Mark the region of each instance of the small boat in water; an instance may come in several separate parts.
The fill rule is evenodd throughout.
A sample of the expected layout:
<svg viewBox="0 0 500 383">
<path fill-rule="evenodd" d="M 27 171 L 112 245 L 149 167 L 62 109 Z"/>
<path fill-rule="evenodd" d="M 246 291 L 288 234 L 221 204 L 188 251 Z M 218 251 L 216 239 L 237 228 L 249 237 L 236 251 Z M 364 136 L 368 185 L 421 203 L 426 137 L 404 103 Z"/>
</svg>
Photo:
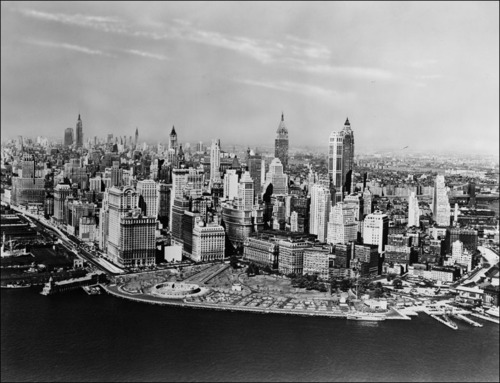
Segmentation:
<svg viewBox="0 0 500 383">
<path fill-rule="evenodd" d="M 493 316 L 497 318 L 499 318 L 499 307 L 495 307 L 485 311 L 486 314 Z"/>
<path fill-rule="evenodd" d="M 31 284 L 17 284 L 9 283 L 4 286 L 3 285 L 0 287 L 5 288 L 26 288 L 31 287 Z"/>
<path fill-rule="evenodd" d="M 360 312 L 358 313 L 351 313 L 347 314 L 347 318 L 348 320 L 369 321 L 382 321 L 386 319 L 385 315 L 376 314 L 374 313 Z"/>
</svg>

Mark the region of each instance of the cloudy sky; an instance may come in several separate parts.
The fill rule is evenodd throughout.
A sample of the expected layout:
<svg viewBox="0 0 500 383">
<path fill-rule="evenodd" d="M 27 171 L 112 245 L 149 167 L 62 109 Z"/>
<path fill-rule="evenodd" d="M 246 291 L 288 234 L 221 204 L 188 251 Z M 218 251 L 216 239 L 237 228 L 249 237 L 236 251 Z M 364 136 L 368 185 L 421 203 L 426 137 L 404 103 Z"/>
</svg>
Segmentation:
<svg viewBox="0 0 500 383">
<path fill-rule="evenodd" d="M 326 145 L 330 131 L 341 129 L 347 116 L 355 133 L 357 152 L 372 149 L 398 150 L 407 145 L 414 150 L 458 149 L 469 152 L 499 153 L 499 2 L 317 2 L 219 2 L 136 2 L 1 2 L 1 139 L 18 135 L 63 137 L 64 128 L 75 127 L 77 116 L 81 112 L 85 138 L 109 134 L 130 136 L 138 126 L 141 140 L 166 142 L 174 124 L 180 142 L 208 141 L 219 137 L 222 144 L 243 143 L 251 146 L 272 144 L 283 111 L 290 136 L 290 145 Z"/>
</svg>

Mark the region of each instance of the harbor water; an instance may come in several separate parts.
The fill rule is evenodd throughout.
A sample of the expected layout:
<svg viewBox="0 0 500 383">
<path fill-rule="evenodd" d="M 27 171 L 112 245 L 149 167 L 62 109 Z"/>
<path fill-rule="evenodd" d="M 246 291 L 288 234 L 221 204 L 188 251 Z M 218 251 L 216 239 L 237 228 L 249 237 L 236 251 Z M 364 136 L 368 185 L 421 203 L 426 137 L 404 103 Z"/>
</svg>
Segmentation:
<svg viewBox="0 0 500 383">
<path fill-rule="evenodd" d="M 457 320 L 458 330 L 454 331 L 423 313 L 409 321 L 396 320 L 377 322 L 350 321 L 343 319 L 216 311 L 153 305 L 129 301 L 104 294 L 90 296 L 80 289 L 50 296 L 39 295 L 40 287 L 22 289 L 1 289 L 1 381 L 106 381 L 408 381 L 499 381 L 499 325 L 475 318 L 483 324 L 482 329 Z"/>
</svg>

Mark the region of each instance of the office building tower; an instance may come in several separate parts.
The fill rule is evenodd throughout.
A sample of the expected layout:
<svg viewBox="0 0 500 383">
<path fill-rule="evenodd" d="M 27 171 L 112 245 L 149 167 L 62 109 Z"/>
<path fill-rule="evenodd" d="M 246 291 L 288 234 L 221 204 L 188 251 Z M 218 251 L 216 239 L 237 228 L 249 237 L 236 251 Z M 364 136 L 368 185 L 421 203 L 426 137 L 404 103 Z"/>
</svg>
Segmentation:
<svg viewBox="0 0 500 383">
<path fill-rule="evenodd" d="M 285 172 L 288 168 L 288 154 L 289 144 L 288 131 L 284 121 L 284 116 L 282 112 L 281 120 L 279 124 L 278 128 L 276 132 L 275 147 L 275 152 L 274 157 L 279 158 Z"/>
<path fill-rule="evenodd" d="M 138 147 L 137 146 L 139 134 L 138 132 L 138 128 L 136 127 L 135 135 L 134 144 L 134 148 Z"/>
<path fill-rule="evenodd" d="M 359 276 L 363 277 L 374 276 L 378 275 L 379 263 L 379 253 L 377 245 L 358 244 L 354 244 L 354 255 L 353 260 L 351 263 L 351 267 L 356 267 Z"/>
<path fill-rule="evenodd" d="M 345 206 L 354 209 L 354 216 L 356 221 L 360 222 L 363 220 L 364 214 L 364 199 L 362 194 L 360 193 L 353 193 L 345 196 L 343 201 Z"/>
<path fill-rule="evenodd" d="M 71 127 L 67 128 L 66 127 L 64 134 L 64 146 L 66 146 L 67 147 L 72 145 L 74 141 L 74 132 L 73 128 L 69 128 Z"/>
<path fill-rule="evenodd" d="M 235 169 L 227 169 L 224 177 L 223 182 L 224 198 L 231 200 L 237 197 L 238 195 L 238 189 L 239 185 L 238 180 L 238 175 Z"/>
<path fill-rule="evenodd" d="M 178 146 L 177 138 L 177 134 L 175 130 L 175 128 L 173 125 L 171 132 L 169 136 L 169 144 L 168 148 L 169 150 L 173 150 L 177 152 Z"/>
<path fill-rule="evenodd" d="M 136 190 L 139 195 L 138 205 L 142 210 L 143 215 L 150 217 L 154 217 L 156 220 L 158 213 L 158 198 L 157 185 L 155 181 L 151 180 L 142 180 L 137 182 Z"/>
<path fill-rule="evenodd" d="M 196 262 L 213 261 L 219 261 L 223 260 L 225 253 L 225 232 L 223 227 L 215 223 L 205 224 L 201 221 L 192 228 L 193 245 L 192 246 L 191 259 Z"/>
<path fill-rule="evenodd" d="M 288 192 L 288 176 L 283 173 L 283 166 L 279 158 L 274 158 L 269 166 L 269 170 L 266 176 L 266 183 L 264 189 L 265 191 L 270 183 L 273 187 L 273 195 L 286 195 Z"/>
<path fill-rule="evenodd" d="M 278 265 L 279 247 L 275 238 L 262 235 L 254 235 L 245 239 L 244 244 L 243 259 L 251 262 L 261 267 L 269 266 L 272 269 L 277 269 Z"/>
<path fill-rule="evenodd" d="M 436 177 L 432 204 L 433 220 L 440 226 L 450 226 L 450 217 L 451 211 L 449 201 L 445 184 L 445 180 L 444 175 L 437 175 Z"/>
<path fill-rule="evenodd" d="M 303 261 L 305 249 L 311 247 L 311 243 L 305 238 L 297 237 L 299 238 L 294 238 L 280 239 L 278 242 L 278 250 L 279 254 L 278 259 L 278 269 L 281 274 L 290 274 L 303 275 Z"/>
<path fill-rule="evenodd" d="M 78 148 L 83 146 L 83 130 L 82 121 L 79 113 L 78 118 L 78 120 L 76 126 L 76 147 Z"/>
<path fill-rule="evenodd" d="M 382 253 L 387 242 L 389 227 L 389 219 L 387 215 L 379 212 L 378 212 L 367 215 L 364 220 L 363 233 L 363 243 L 367 245 L 378 245 L 378 252 Z"/>
<path fill-rule="evenodd" d="M 455 203 L 454 210 L 454 217 L 453 221 L 454 225 L 457 225 L 458 224 L 458 220 L 459 210 L 458 203 Z"/>
<path fill-rule="evenodd" d="M 64 222 L 64 203 L 67 198 L 72 194 L 72 191 L 70 185 L 64 184 L 58 184 L 54 189 L 54 219 L 58 222 Z"/>
<path fill-rule="evenodd" d="M 172 213 L 174 204 L 174 200 L 183 196 L 188 182 L 189 169 L 175 169 L 175 167 L 172 171 L 172 182 L 170 202 L 171 207 L 170 208 L 169 226 L 170 230 L 173 230 Z"/>
<path fill-rule="evenodd" d="M 293 232 L 297 232 L 299 231 L 298 220 L 298 213 L 295 211 L 293 211 L 290 216 L 290 231 Z"/>
<path fill-rule="evenodd" d="M 248 172 L 244 172 L 241 178 L 238 186 L 238 190 L 239 210 L 249 211 L 252 210 L 254 203 L 254 198 L 253 181 Z"/>
<path fill-rule="evenodd" d="M 214 139 L 211 146 L 210 153 L 210 173 L 209 175 L 211 184 L 216 183 L 221 183 L 220 170 L 220 140 Z"/>
<path fill-rule="evenodd" d="M 21 167 L 21 177 L 27 179 L 33 179 L 35 178 L 36 170 L 36 161 L 34 155 L 28 153 L 24 153 L 23 155 Z"/>
<path fill-rule="evenodd" d="M 349 120 L 347 118 L 342 131 L 334 131 L 330 134 L 329 141 L 328 168 L 329 177 L 332 181 L 333 185 L 336 190 L 336 202 L 341 202 L 343 199 L 346 192 L 348 194 L 353 191 L 351 184 L 347 185 L 345 184 L 349 177 L 352 182 L 352 175 L 354 164 L 354 135 L 351 129 Z"/>
<path fill-rule="evenodd" d="M 415 227 L 419 227 L 420 223 L 420 216 L 421 212 L 419 208 L 418 201 L 417 196 L 416 198 L 415 192 L 411 192 L 411 193 L 408 200 L 408 227 L 415 226 Z"/>
<path fill-rule="evenodd" d="M 112 167 L 111 170 L 111 182 L 112 186 L 116 186 L 118 187 L 123 185 L 123 169 L 120 168 L 120 162 L 118 161 L 113 161 Z"/>
<path fill-rule="evenodd" d="M 363 192 L 363 217 L 367 215 L 372 213 L 372 201 L 373 199 L 371 191 L 367 188 L 365 188 Z"/>
<path fill-rule="evenodd" d="M 322 185 L 316 184 L 311 187 L 310 221 L 309 219 L 309 233 L 317 235 L 317 239 L 321 242 L 325 242 L 327 238 L 328 219 L 331 205 L 330 196 L 330 191 Z"/>
<path fill-rule="evenodd" d="M 355 210 L 351 207 L 339 201 L 331 210 L 329 217 L 327 242 L 333 244 L 342 243 L 342 244 L 354 241 L 357 239 L 357 224 L 355 221 Z"/>
<path fill-rule="evenodd" d="M 157 186 L 158 200 L 158 218 L 164 227 L 167 227 L 169 223 L 170 209 L 170 205 L 172 184 L 159 183 Z"/>
<path fill-rule="evenodd" d="M 252 151 L 248 148 L 247 153 L 246 164 L 251 177 L 254 181 L 254 190 L 255 198 L 257 202 L 261 200 L 262 186 L 264 178 L 262 176 L 263 172 L 262 171 L 263 166 L 262 165 L 263 160 L 261 155 L 257 155 Z"/>
<path fill-rule="evenodd" d="M 141 214 L 141 210 L 137 206 L 139 195 L 132 187 L 111 187 L 109 191 L 109 228 L 107 250 L 108 254 L 113 262 L 124 267 L 133 267 L 155 265 L 156 244 L 155 237 L 156 222 L 155 217 L 146 217 Z"/>
<path fill-rule="evenodd" d="M 304 249 L 303 256 L 303 275 L 307 274 L 311 276 L 317 275 L 318 279 L 326 282 L 329 278 L 329 269 L 330 251 L 328 246 L 315 246 Z M 281 262 L 281 251 L 280 253 L 280 264 Z"/>
</svg>

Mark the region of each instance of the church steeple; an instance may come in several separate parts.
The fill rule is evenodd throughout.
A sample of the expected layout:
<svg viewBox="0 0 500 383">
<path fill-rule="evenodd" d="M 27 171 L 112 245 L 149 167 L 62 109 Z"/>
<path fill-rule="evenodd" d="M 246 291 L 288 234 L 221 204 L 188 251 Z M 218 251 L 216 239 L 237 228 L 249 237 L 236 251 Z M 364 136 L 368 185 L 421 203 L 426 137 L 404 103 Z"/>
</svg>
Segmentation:
<svg viewBox="0 0 500 383">
<path fill-rule="evenodd" d="M 172 130 L 170 134 L 170 136 L 176 135 L 175 136 L 177 135 L 175 130 L 175 126 L 174 127 L 173 125 Z"/>
<path fill-rule="evenodd" d="M 344 125 L 349 126 L 350 126 L 350 123 L 347 117 L 346 120 L 346 121 Z"/>
</svg>

